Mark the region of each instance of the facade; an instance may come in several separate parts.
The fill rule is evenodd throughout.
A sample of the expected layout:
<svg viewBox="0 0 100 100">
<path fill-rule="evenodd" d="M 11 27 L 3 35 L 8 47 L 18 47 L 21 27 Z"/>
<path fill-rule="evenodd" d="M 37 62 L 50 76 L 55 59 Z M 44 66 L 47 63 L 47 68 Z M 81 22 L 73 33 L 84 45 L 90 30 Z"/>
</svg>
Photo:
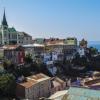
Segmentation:
<svg viewBox="0 0 100 100">
<path fill-rule="evenodd" d="M 4 49 L 4 59 L 10 60 L 13 64 L 18 64 L 16 65 L 23 64 L 24 63 L 25 53 L 24 49 L 23 48 L 23 47 L 16 45 L 7 45 L 3 47 Z"/>
<path fill-rule="evenodd" d="M 76 54 L 77 50 L 77 39 L 73 37 L 74 38 L 68 38 L 64 40 L 64 48 L 63 46 L 64 58 L 65 60 L 69 60 L 73 59 L 75 54 Z"/>
<path fill-rule="evenodd" d="M 51 85 L 50 81 L 50 77 L 47 76 L 41 73 L 39 74 L 38 74 L 31 76 L 27 77 L 25 82 L 17 83 L 17 87 L 16 92 L 17 97 L 21 99 L 35 100 L 39 100 L 39 98 L 44 97 L 48 97 L 50 94 Z"/>
<path fill-rule="evenodd" d="M 44 38 L 36 38 L 34 41 L 34 43 L 39 44 L 44 44 Z"/>
<path fill-rule="evenodd" d="M 80 56 L 80 57 L 85 56 L 85 52 L 84 48 L 79 47 L 78 50 L 77 50 Z"/>
<path fill-rule="evenodd" d="M 9 28 L 6 18 L 5 11 L 4 9 L 4 13 L 2 22 L 0 28 L 0 43 L 1 47 L 3 45 L 10 45 L 21 44 L 25 44 L 32 43 L 32 37 L 24 32 L 19 32 L 15 30 L 17 29 L 13 28 L 15 27 Z"/>
<path fill-rule="evenodd" d="M 73 45 L 77 46 L 77 39 L 74 37 L 69 37 L 63 41 L 65 42 L 64 43 L 68 45 Z"/>
<path fill-rule="evenodd" d="M 24 47 L 25 51 L 25 55 L 31 54 L 29 55 L 31 55 L 33 60 L 35 60 L 35 59 L 40 57 L 41 59 L 42 57 L 43 52 L 44 54 L 44 47 L 45 49 L 44 45 L 40 44 L 29 44 L 25 45 L 21 45 Z"/>
<path fill-rule="evenodd" d="M 8 24 L 6 19 L 5 10 L 4 13 L 2 23 L 0 29 L 0 45 L 13 44 L 17 44 L 17 33 L 14 27 L 10 28 L 9 29 Z"/>
<path fill-rule="evenodd" d="M 79 46 L 85 49 L 87 48 L 87 46 L 88 42 L 84 39 L 83 39 L 79 42 Z"/>
<path fill-rule="evenodd" d="M 54 61 L 58 61 L 58 60 L 62 61 L 63 59 L 63 46 L 64 44 L 62 40 L 51 40 L 53 41 L 48 41 L 45 46 L 45 53 L 44 58 L 46 62 L 48 59 Z M 47 59 L 46 60 L 46 58 L 47 58 Z"/>
<path fill-rule="evenodd" d="M 51 89 L 51 94 L 53 94 L 57 92 L 58 91 L 65 90 L 66 88 L 66 82 L 65 82 L 59 78 L 57 77 L 55 77 L 51 79 L 51 84 L 52 82 Z"/>
<path fill-rule="evenodd" d="M 4 50 L 1 46 L 0 48 L 0 59 L 1 61 L 4 57 Z"/>
<path fill-rule="evenodd" d="M 32 36 L 31 36 L 28 34 L 24 32 L 18 32 L 18 39 L 17 43 L 23 45 L 27 44 L 31 44 L 32 42 Z"/>
</svg>

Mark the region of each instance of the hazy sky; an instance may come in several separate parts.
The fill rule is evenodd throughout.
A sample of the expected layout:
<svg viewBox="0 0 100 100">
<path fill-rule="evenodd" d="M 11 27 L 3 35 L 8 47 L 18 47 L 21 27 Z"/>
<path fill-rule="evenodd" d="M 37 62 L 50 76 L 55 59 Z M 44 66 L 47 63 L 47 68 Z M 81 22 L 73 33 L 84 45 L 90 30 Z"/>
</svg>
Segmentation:
<svg viewBox="0 0 100 100">
<path fill-rule="evenodd" d="M 10 27 L 13 26 L 19 31 L 24 31 L 32 35 L 34 37 L 32 38 L 39 37 L 56 37 L 65 38 L 69 36 L 73 36 L 79 38 L 77 39 L 85 38 L 89 40 L 100 40 L 100 0 L 0 0 L 0 22 L 2 19 L 3 12 L 4 6 L 6 9 L 6 14 L 8 23 Z"/>
</svg>

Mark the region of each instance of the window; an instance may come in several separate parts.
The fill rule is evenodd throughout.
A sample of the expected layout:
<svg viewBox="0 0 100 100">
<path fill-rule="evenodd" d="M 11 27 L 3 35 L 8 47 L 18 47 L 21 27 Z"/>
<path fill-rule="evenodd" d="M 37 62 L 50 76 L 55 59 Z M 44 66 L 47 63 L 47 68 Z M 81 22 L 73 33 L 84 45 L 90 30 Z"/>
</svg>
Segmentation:
<svg viewBox="0 0 100 100">
<path fill-rule="evenodd" d="M 21 62 L 23 62 L 23 58 L 21 58 Z"/>
<path fill-rule="evenodd" d="M 22 56 L 22 52 L 20 52 L 20 56 Z"/>
</svg>

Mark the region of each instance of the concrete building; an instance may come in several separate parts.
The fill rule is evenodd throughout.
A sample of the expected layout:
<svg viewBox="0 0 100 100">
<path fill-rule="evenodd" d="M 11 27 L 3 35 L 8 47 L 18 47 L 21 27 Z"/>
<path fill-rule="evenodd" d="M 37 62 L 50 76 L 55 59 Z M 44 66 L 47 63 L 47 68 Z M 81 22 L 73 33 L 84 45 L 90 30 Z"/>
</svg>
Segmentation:
<svg viewBox="0 0 100 100">
<path fill-rule="evenodd" d="M 64 42 L 63 50 L 64 54 L 64 58 L 65 60 L 69 60 L 73 59 L 75 54 L 76 54 L 77 50 L 77 39 L 74 37 L 71 38 L 70 36 L 69 38 L 65 39 Z"/>
<path fill-rule="evenodd" d="M 78 54 L 79 52 L 80 57 L 86 56 L 85 55 L 85 49 L 80 47 L 77 49 Z"/>
<path fill-rule="evenodd" d="M 47 76 L 41 73 L 39 74 L 35 74 L 37 75 L 30 76 L 26 78 L 26 81 L 19 83 L 17 83 L 17 87 L 16 92 L 17 97 L 21 99 L 21 100 L 23 99 L 27 100 L 25 99 L 32 100 L 39 100 L 39 98 L 44 97 L 48 97 L 50 94 L 51 86 L 51 82 L 50 77 Z"/>
<path fill-rule="evenodd" d="M 4 59 L 11 61 L 13 64 L 18 64 L 16 65 L 23 64 L 24 64 L 25 52 L 23 47 L 18 45 L 5 45 L 7 46 L 3 46 L 4 50 Z"/>
<path fill-rule="evenodd" d="M 24 47 L 25 51 L 25 55 L 30 54 L 31 55 L 33 60 L 38 59 L 38 58 L 43 60 L 42 57 L 44 53 L 45 47 L 43 44 L 37 44 L 36 43 L 32 44 L 22 45 Z"/>
<path fill-rule="evenodd" d="M 18 32 L 18 39 L 17 43 L 23 45 L 32 44 L 32 36 L 31 36 L 28 34 L 24 32 Z"/>
<path fill-rule="evenodd" d="M 46 55 L 50 60 L 54 61 L 58 61 L 58 60 L 62 61 L 63 59 L 63 45 L 64 45 L 63 41 L 57 40 L 53 41 L 50 41 L 46 43 L 45 48 L 45 54 L 44 58 L 46 58 Z M 49 54 L 49 58 L 48 56 Z"/>
</svg>

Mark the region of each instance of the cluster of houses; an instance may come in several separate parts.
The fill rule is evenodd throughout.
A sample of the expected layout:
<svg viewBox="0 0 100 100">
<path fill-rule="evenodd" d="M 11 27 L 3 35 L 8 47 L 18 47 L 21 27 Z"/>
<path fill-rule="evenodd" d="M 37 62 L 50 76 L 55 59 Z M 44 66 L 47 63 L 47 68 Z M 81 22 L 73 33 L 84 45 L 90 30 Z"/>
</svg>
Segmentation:
<svg viewBox="0 0 100 100">
<path fill-rule="evenodd" d="M 52 78 L 46 75 L 41 73 L 26 77 L 23 77 L 19 80 L 21 81 L 17 83 L 16 94 L 16 96 L 22 100 L 22 99 L 33 100 L 82 100 L 84 97 L 84 100 L 99 100 L 100 98 L 100 72 L 93 72 L 93 76 L 85 78 L 79 78 L 78 77 L 77 82 L 71 82 L 70 85 L 68 81 L 66 81 L 66 82 L 57 77 L 52 77 Z"/>
<path fill-rule="evenodd" d="M 9 27 L 6 19 L 5 10 L 4 13 L 2 23 L 0 27 L 0 64 L 5 61 L 8 60 L 13 64 L 18 66 L 26 64 L 25 63 L 25 58 L 27 55 L 31 55 L 32 60 L 35 61 L 39 61 L 43 63 L 45 63 L 48 68 L 48 70 L 53 74 L 51 75 L 55 76 L 57 69 L 54 65 L 55 62 L 63 61 L 65 60 L 70 61 L 74 58 L 77 53 L 79 53 L 80 57 L 85 56 L 85 53 L 87 49 L 87 41 L 83 40 L 79 42 L 79 46 L 77 39 L 74 37 L 69 37 L 65 39 L 53 38 L 46 39 L 42 38 L 38 38 L 33 40 L 31 36 L 28 34 L 24 32 L 15 31 L 17 30 L 14 27 L 10 28 Z M 16 96 L 22 100 L 23 99 L 33 100 L 37 100 L 40 98 L 41 100 L 45 100 L 46 97 L 47 98 L 50 100 L 68 100 L 65 98 L 70 98 L 75 96 L 78 97 L 79 95 L 73 94 L 73 89 L 75 93 L 75 90 L 80 91 L 81 89 L 75 87 L 81 86 L 91 88 L 98 86 L 99 84 L 100 79 L 98 78 L 92 78 L 92 79 L 87 81 L 85 77 L 85 79 L 78 79 L 76 83 L 71 83 L 70 81 L 66 82 L 57 77 L 50 77 L 42 73 L 41 73 L 26 77 L 22 76 L 18 78 L 17 83 L 16 92 Z M 66 88 L 67 90 L 66 86 L 77 86 L 70 88 L 67 92 Z M 82 90 L 87 93 L 88 89 L 86 90 Z M 51 94 L 52 96 L 49 98 L 48 98 Z M 59 93 L 55 93 L 58 91 L 59 91 Z M 74 98 L 70 100 L 75 100 Z M 64 99 L 59 99 L 59 98 L 63 98 Z M 45 98 L 41 98 L 41 97 L 45 97 Z M 83 94 L 79 94 L 82 95 L 83 97 Z"/>
<path fill-rule="evenodd" d="M 84 55 L 84 50 L 80 47 L 82 49 L 79 49 L 77 39 L 75 37 L 71 37 L 64 39 L 55 38 L 45 39 L 39 38 L 32 40 L 32 36 L 24 32 L 15 31 L 17 30 L 14 27 L 10 28 L 9 27 L 6 18 L 5 11 L 4 9 L 4 13 L 2 22 L 0 28 L 0 58 L 1 60 L 3 56 L 4 59 L 11 60 L 13 63 L 18 64 L 22 64 L 24 63 L 24 59 L 25 55 L 30 54 L 32 57 L 33 61 L 37 59 L 39 59 L 43 61 L 43 62 L 48 64 L 55 61 L 62 61 L 63 59 L 70 60 L 74 58 L 76 52 L 79 51 L 80 55 Z M 88 44 L 84 42 L 84 39 L 82 43 L 81 42 L 82 47 L 87 46 L 83 43 Z"/>
<path fill-rule="evenodd" d="M 23 78 L 22 79 L 21 81 L 17 83 L 16 94 L 17 97 L 21 99 L 36 100 L 37 100 L 42 97 L 48 97 L 52 94 L 58 91 L 66 89 L 66 83 L 62 80 L 57 77 L 52 78 L 44 74 L 40 73 L 35 75 L 34 75 Z"/>
<path fill-rule="evenodd" d="M 56 40 L 56 39 L 51 41 L 51 39 L 49 42 L 45 42 L 40 44 L 41 43 L 36 43 L 36 42 L 28 44 L 22 45 L 17 45 L 19 44 L 13 45 L 4 45 L 0 47 L 0 54 L 1 58 L 3 57 L 5 59 L 9 60 L 13 63 L 19 65 L 19 64 L 23 64 L 24 62 L 24 60 L 25 56 L 29 54 L 29 56 L 30 54 L 34 62 L 36 59 L 40 59 L 43 62 L 47 64 L 50 64 L 54 62 L 55 61 L 63 61 L 64 59 L 69 60 L 73 59 L 78 48 L 77 43 L 77 42 L 76 38 L 68 38 L 65 40 L 59 40 L 61 39 Z"/>
</svg>

